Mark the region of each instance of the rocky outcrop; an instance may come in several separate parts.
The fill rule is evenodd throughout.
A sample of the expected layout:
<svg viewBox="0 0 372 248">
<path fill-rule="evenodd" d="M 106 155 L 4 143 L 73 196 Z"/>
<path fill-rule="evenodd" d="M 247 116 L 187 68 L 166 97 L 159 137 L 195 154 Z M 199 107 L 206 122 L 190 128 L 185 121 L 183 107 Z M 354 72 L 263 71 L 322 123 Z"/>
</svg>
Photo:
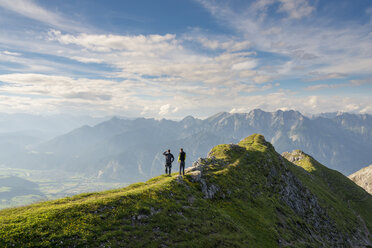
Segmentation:
<svg viewBox="0 0 372 248">
<path fill-rule="evenodd" d="M 294 211 L 306 224 L 300 227 L 306 229 L 312 239 L 320 241 L 325 244 L 333 244 L 333 247 L 363 247 L 364 245 L 371 244 L 365 232 L 359 231 L 355 233 L 351 234 L 342 233 L 337 230 L 335 222 L 330 217 L 325 209 L 320 206 L 317 197 L 308 190 L 290 171 L 287 171 L 281 175 L 281 178 L 284 183 L 279 186 L 279 193 L 282 201 Z"/>
<path fill-rule="evenodd" d="M 221 191 L 220 190 L 219 186 L 209 183 L 207 181 L 204 176 L 204 170 L 208 168 L 210 165 L 215 164 L 218 162 L 215 158 L 211 157 L 213 158 L 200 158 L 192 164 L 193 165 L 185 170 L 186 174 L 190 175 L 191 178 L 190 178 L 192 182 L 199 182 L 201 185 L 201 189 L 204 195 L 204 198 L 209 199 L 213 198 L 217 192 Z"/>
<path fill-rule="evenodd" d="M 369 232 L 365 227 L 365 222 L 359 217 L 359 228 L 352 233 L 343 233 L 338 230 L 335 222 L 329 215 L 327 211 L 324 207 L 320 206 L 318 198 L 290 171 L 288 169 L 285 163 L 281 165 L 286 168 L 285 172 L 281 174 L 281 180 L 283 183 L 277 186 L 279 189 L 279 193 L 282 201 L 294 211 L 307 225 L 300 227 L 306 229 L 311 238 L 320 241 L 325 244 L 333 244 L 333 247 L 365 247 L 372 244 L 369 238 Z M 295 150 L 295 151 L 283 153 L 283 156 L 289 161 L 293 163 L 300 162 L 305 159 L 311 158 L 301 150 Z M 312 176 L 309 172 L 307 176 L 312 177 Z M 316 168 L 308 168 L 310 171 Z M 269 174 L 269 181 L 272 180 Z"/>
<path fill-rule="evenodd" d="M 363 188 L 370 194 L 372 195 L 372 165 L 370 165 L 354 173 L 349 176 L 348 177 L 358 185 Z"/>
<path fill-rule="evenodd" d="M 291 152 L 285 152 L 281 155 L 284 157 L 289 161 L 293 163 L 297 161 L 299 161 L 303 159 L 304 157 L 304 153 L 300 150 L 295 150 Z"/>
</svg>

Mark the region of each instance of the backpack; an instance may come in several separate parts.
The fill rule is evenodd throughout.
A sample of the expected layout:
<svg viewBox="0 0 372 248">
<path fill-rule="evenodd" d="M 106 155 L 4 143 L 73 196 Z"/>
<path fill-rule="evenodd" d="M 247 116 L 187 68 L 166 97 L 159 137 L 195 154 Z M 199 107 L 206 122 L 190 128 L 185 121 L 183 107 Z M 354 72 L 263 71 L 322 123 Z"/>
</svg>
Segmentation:
<svg viewBox="0 0 372 248">
<path fill-rule="evenodd" d="M 186 153 L 184 152 L 180 152 L 179 159 L 181 161 L 185 161 L 185 157 Z"/>
</svg>

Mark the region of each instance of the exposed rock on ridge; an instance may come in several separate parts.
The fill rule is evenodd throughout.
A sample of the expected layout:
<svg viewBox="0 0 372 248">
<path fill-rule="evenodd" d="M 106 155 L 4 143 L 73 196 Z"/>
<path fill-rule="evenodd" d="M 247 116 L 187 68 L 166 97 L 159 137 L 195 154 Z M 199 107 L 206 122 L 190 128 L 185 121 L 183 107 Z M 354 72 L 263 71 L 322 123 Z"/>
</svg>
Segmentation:
<svg viewBox="0 0 372 248">
<path fill-rule="evenodd" d="M 343 247 L 347 246 L 354 247 L 364 247 L 368 245 L 372 245 L 370 238 L 371 235 L 367 228 L 366 230 L 364 220 L 357 216 L 357 220 L 359 223 L 359 228 L 350 234 L 342 234 L 337 231 L 336 224 L 329 215 L 326 209 L 320 207 L 318 199 L 310 192 L 308 188 L 304 187 L 300 180 L 291 173 L 289 172 L 284 178 L 286 185 L 280 192 L 283 201 L 289 206 L 298 214 L 310 224 L 315 227 L 318 232 L 316 234 L 313 230 L 309 229 L 309 233 L 313 238 L 322 239 L 328 243 L 332 243 L 334 247 Z M 283 156 L 289 161 L 295 163 L 305 169 L 308 173 L 309 177 L 313 177 L 312 172 L 316 171 L 317 175 L 326 173 L 322 170 L 331 170 L 321 165 L 309 164 L 312 158 L 301 150 L 295 150 L 295 151 L 283 153 Z M 332 179 L 325 180 L 332 190 Z M 355 213 L 353 209 L 350 210 Z"/>
<path fill-rule="evenodd" d="M 358 185 L 363 188 L 370 194 L 372 195 L 372 165 L 370 165 L 354 173 L 349 176 L 348 177 Z"/>
<path fill-rule="evenodd" d="M 221 161 L 217 161 L 214 157 L 210 158 L 200 158 L 196 161 L 193 164 L 193 165 L 185 170 L 185 173 L 190 175 L 191 179 L 191 181 L 196 182 L 200 182 L 201 186 L 201 189 L 206 199 L 210 199 L 214 197 L 216 193 L 220 190 L 219 186 L 207 182 L 203 174 L 205 168 L 212 164 L 221 163 Z"/>
</svg>

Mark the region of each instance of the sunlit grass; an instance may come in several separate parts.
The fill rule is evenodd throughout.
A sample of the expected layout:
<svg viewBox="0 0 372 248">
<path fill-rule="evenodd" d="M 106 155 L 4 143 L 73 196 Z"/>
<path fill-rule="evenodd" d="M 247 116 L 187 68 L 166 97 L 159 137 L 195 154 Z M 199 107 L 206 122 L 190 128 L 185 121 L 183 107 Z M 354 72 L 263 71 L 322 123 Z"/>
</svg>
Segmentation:
<svg viewBox="0 0 372 248">
<path fill-rule="evenodd" d="M 41 202 L 24 207 L 12 208 L 0 211 L 0 247 L 24 246 L 41 247 L 157 247 L 165 246 L 172 247 L 279 247 L 279 239 L 297 247 L 316 247 L 322 245 L 319 240 L 309 239 L 307 231 L 297 227 L 301 225 L 316 231 L 314 227 L 305 222 L 280 200 L 280 196 L 275 191 L 283 182 L 281 178 L 289 169 L 319 200 L 319 204 L 325 208 L 341 233 L 353 232 L 359 223 L 355 213 L 362 215 L 371 232 L 372 217 L 368 210 L 372 205 L 370 196 L 362 204 L 358 203 L 359 188 L 355 185 L 348 184 L 344 177 L 333 172 L 310 158 L 303 161 L 305 168 L 315 168 L 313 175 L 290 162 L 283 162 L 270 144 L 264 140 L 263 135 L 252 135 L 236 145 L 219 145 L 212 149 L 209 159 L 205 160 L 204 178 L 209 185 L 215 185 L 219 189 L 212 199 L 206 199 L 201 189 L 203 185 L 193 181 L 189 174 L 181 180 L 175 172 L 171 177 L 164 175 L 153 178 L 143 183 L 136 183 L 124 188 L 92 193 L 87 193 L 52 201 Z M 347 189 L 356 195 L 351 200 L 344 198 Z M 268 176 L 275 169 L 277 176 L 269 182 Z"/>
</svg>

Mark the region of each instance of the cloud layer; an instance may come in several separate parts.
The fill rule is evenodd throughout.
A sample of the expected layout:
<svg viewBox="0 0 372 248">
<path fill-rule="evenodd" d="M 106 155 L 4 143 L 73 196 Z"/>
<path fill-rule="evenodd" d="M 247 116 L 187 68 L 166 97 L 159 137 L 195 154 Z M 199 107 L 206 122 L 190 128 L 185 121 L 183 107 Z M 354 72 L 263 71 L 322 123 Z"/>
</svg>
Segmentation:
<svg viewBox="0 0 372 248">
<path fill-rule="evenodd" d="M 199 0 L 200 7 L 208 11 L 219 26 L 232 30 L 229 34 L 209 32 L 198 27 L 190 28 L 180 33 L 165 32 L 161 34 L 151 33 L 116 34 L 112 32 L 89 29 L 87 25 L 76 25 L 77 21 L 47 9 L 30 0 L 17 0 L 17 5 L 13 1 L 1 0 L 0 8 L 11 13 L 43 24 L 34 30 L 2 30 L 0 37 L 0 112 L 69 112 L 105 115 L 109 114 L 177 118 L 190 114 L 202 117 L 221 111 L 248 111 L 254 108 L 261 108 L 265 110 L 294 109 L 309 113 L 336 111 L 372 112 L 371 89 L 372 47 L 371 22 L 360 25 L 345 23 L 341 26 L 332 25 L 332 21 L 323 16 L 317 16 L 317 7 L 313 1 L 301 0 L 257 0 L 238 8 L 232 2 Z M 357 89 L 353 95 L 346 93 L 349 88 Z M 337 89 L 341 94 L 332 93 Z"/>
</svg>

